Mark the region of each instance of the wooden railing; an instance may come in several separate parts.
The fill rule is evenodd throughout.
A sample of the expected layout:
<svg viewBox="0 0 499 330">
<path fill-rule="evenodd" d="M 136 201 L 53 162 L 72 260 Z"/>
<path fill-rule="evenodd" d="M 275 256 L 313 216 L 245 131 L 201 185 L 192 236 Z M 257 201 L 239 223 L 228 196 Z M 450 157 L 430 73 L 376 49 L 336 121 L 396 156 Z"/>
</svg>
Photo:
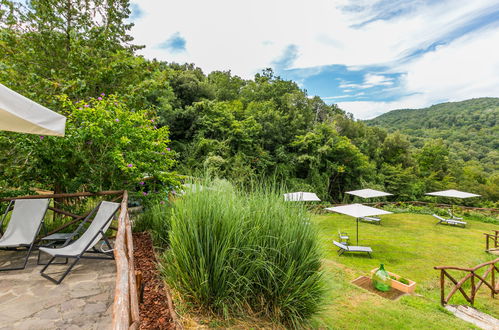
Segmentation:
<svg viewBox="0 0 499 330">
<path fill-rule="evenodd" d="M 364 203 L 362 204 L 380 206 L 392 204 L 409 204 L 417 206 L 433 205 L 439 208 L 446 208 L 446 209 L 454 207 L 456 205 L 437 203 L 417 201 L 405 201 L 389 202 L 383 201 L 385 202 L 378 202 Z M 499 214 L 499 208 L 486 208 L 480 207 L 460 206 L 456 206 L 461 209 L 473 211 L 490 213 L 493 214 Z"/>
<path fill-rule="evenodd" d="M 484 234 L 486 237 L 486 252 L 490 253 L 491 252 L 495 251 L 499 251 L 499 230 L 495 230 L 493 234 L 484 233 Z M 488 244 L 491 242 L 492 242 L 492 244 Z"/>
<path fill-rule="evenodd" d="M 473 268 L 463 268 L 448 266 L 438 266 L 433 268 L 440 271 L 441 302 L 442 306 L 447 304 L 455 293 L 459 290 L 466 300 L 472 305 L 474 304 L 475 298 L 478 291 L 484 283 L 490 290 L 493 299 L 495 294 L 499 294 L 499 282 L 498 284 L 496 274 L 499 274 L 499 257 L 497 259 L 481 264 Z M 466 274 L 461 280 L 457 281 L 449 272 L 451 270 L 465 272 Z M 445 292 L 445 278 L 448 278 L 454 285 L 452 289 L 446 297 Z M 469 279 L 471 283 L 471 290 L 469 294 L 464 290 L 463 286 Z M 484 273 L 480 275 L 476 272 L 481 269 L 485 269 Z M 487 278 L 490 274 L 490 280 Z"/>
<path fill-rule="evenodd" d="M 112 324 L 113 329 L 138 329 L 140 324 L 138 296 L 137 291 L 133 252 L 133 243 L 131 227 L 127 206 L 128 200 L 127 192 L 124 191 L 120 214 L 118 218 L 118 230 L 116 238 L 114 251 L 116 263 L 117 271 L 115 295 L 113 307 L 113 319 Z"/>
</svg>

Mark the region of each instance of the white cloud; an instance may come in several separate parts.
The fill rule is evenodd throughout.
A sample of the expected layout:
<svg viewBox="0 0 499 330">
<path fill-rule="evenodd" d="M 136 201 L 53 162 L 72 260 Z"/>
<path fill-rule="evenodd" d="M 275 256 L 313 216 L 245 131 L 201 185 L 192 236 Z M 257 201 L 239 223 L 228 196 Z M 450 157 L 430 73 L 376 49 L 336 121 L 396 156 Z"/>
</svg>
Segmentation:
<svg viewBox="0 0 499 330">
<path fill-rule="evenodd" d="M 413 96 L 402 98 L 396 101 L 390 102 L 346 102 L 337 104 L 343 109 L 354 114 L 357 119 L 369 119 L 393 109 L 406 108 L 416 108 L 425 107 L 445 101 L 459 101 L 476 97 L 499 96 L 499 46 L 499 29 L 490 29 L 463 36 L 451 44 L 437 47 L 434 51 L 428 53 L 394 69 L 407 72 L 401 79 L 401 86 L 398 88 Z"/>
<path fill-rule="evenodd" d="M 340 7 L 349 4 L 347 0 L 336 1 L 318 0 L 308 3 L 297 0 L 264 0 L 242 1 L 224 0 L 202 1 L 198 0 L 168 1 L 138 0 L 133 3 L 140 6 L 143 16 L 136 24 L 132 31 L 137 43 L 149 46 L 141 52 L 147 57 L 171 61 L 194 62 L 206 70 L 229 69 L 241 76 L 248 77 L 263 68 L 271 66 L 274 60 L 280 57 L 288 45 L 296 45 L 300 54 L 293 66 L 297 68 L 306 68 L 337 63 L 349 66 L 377 64 L 391 62 L 407 50 L 430 41 L 452 29 L 462 19 L 495 1 L 478 1 L 456 0 L 429 7 L 423 6 L 413 15 L 393 19 L 389 21 L 378 21 L 358 29 L 350 26 L 366 18 L 354 13 L 342 11 Z M 187 40 L 187 52 L 183 54 L 172 54 L 153 48 L 177 31 Z"/>
<path fill-rule="evenodd" d="M 356 119 L 371 119 L 385 113 L 387 110 L 409 108 L 420 108 L 431 104 L 423 95 L 415 95 L 413 96 L 405 97 L 399 100 L 395 101 L 386 102 L 364 101 L 340 102 L 337 103 L 340 108 L 353 114 Z"/>
<path fill-rule="evenodd" d="M 303 68 L 303 78 L 320 72 L 320 66 L 336 64 L 345 65 L 351 70 L 372 65 L 381 66 L 391 66 L 391 72 L 403 73 L 400 86 L 395 86 L 395 80 L 381 74 L 366 74 L 362 83 L 341 82 L 340 88 L 351 91 L 376 86 L 395 87 L 406 95 L 413 95 L 393 102 L 347 102 L 339 104 L 359 118 L 367 118 L 390 109 L 427 106 L 442 100 L 458 100 L 482 96 L 499 96 L 499 52 L 499 29 L 476 32 L 465 36 L 435 50 L 393 67 L 393 63 L 400 63 L 401 58 L 419 49 L 425 49 L 461 27 L 472 19 L 498 8 L 497 0 L 458 0 L 434 2 L 421 2 L 414 6 L 415 12 L 387 20 L 379 20 L 357 28 L 351 27 L 373 17 L 370 11 L 350 12 L 342 10 L 345 5 L 354 4 L 373 9 L 372 1 L 356 2 L 348 0 L 315 0 L 308 2 L 296 0 L 260 0 L 244 1 L 222 0 L 203 1 L 199 0 L 167 1 L 135 0 L 143 14 L 132 31 L 136 43 L 148 46 L 140 52 L 148 58 L 180 62 L 193 62 L 207 72 L 214 70 L 230 70 L 235 74 L 249 79 L 262 69 L 273 66 L 276 60 L 281 58 L 290 45 L 295 45 L 297 57 L 292 63 L 285 63 L 293 68 Z M 181 53 L 172 53 L 156 47 L 178 31 L 186 41 L 186 51 Z"/>
</svg>

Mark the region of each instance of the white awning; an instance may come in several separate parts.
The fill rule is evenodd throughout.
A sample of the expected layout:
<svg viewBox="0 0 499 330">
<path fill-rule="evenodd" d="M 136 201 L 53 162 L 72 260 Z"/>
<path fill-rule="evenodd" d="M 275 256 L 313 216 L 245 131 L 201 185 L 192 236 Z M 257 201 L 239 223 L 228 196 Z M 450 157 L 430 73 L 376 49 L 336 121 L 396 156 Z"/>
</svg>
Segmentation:
<svg viewBox="0 0 499 330">
<path fill-rule="evenodd" d="M 346 192 L 348 194 L 349 194 L 364 198 L 370 198 L 388 196 L 393 195 L 393 194 L 380 191 L 371 189 L 361 189 L 363 190 L 358 190 Z"/>
<path fill-rule="evenodd" d="M 284 194 L 284 197 L 285 201 L 321 201 L 315 193 L 307 192 L 295 192 L 291 193 L 288 193 Z"/>
<path fill-rule="evenodd" d="M 437 196 L 446 197 L 463 198 L 478 197 L 482 195 L 465 192 L 460 191 L 452 189 L 450 190 L 440 191 L 428 193 L 426 193 L 426 195 Z"/>
<path fill-rule="evenodd" d="M 335 212 L 351 216 L 356 218 L 368 216 L 382 215 L 387 214 L 391 214 L 392 212 L 387 211 L 367 206 L 360 204 L 351 204 L 347 205 L 335 207 L 325 208 L 328 211 Z"/>
<path fill-rule="evenodd" d="M 42 135 L 47 135 L 64 136 L 66 117 L 56 113 L 17 93 L 1 84 L 0 85 L 0 130 Z"/>
</svg>

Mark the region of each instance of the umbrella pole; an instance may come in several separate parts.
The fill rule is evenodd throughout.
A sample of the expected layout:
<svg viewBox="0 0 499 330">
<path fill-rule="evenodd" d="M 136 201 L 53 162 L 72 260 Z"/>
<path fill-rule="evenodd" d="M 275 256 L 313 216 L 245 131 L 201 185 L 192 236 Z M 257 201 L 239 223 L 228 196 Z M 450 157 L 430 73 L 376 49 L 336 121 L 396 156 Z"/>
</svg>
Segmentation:
<svg viewBox="0 0 499 330">
<path fill-rule="evenodd" d="M 359 229 L 358 231 L 359 222 L 359 218 L 356 218 L 357 222 L 356 220 L 357 224 L 357 244 L 356 242 L 357 246 L 359 244 L 358 241 L 358 237 Z"/>
</svg>

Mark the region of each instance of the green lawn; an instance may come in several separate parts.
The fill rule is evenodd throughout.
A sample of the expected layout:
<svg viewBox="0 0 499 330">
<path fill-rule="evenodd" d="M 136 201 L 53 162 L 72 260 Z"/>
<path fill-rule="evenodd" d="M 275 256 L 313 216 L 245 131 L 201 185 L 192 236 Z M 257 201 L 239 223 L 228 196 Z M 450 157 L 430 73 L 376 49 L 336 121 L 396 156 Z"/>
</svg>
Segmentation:
<svg viewBox="0 0 499 330">
<path fill-rule="evenodd" d="M 383 216 L 381 225 L 366 223 L 359 223 L 359 245 L 370 246 L 374 251 L 372 260 L 368 256 L 345 254 L 338 257 L 336 248 L 332 243 L 333 239 L 337 240 L 339 229 L 350 234 L 351 244 L 355 244 L 355 222 L 353 218 L 336 214 L 313 216 L 313 223 L 317 226 L 324 252 L 324 275 L 329 285 L 324 311 L 312 320 L 312 328 L 397 329 L 412 329 L 416 328 L 437 329 L 466 329 L 473 328 L 467 323 L 460 320 L 440 307 L 439 272 L 432 268 L 438 265 L 473 267 L 496 257 L 485 253 L 485 241 L 483 233 L 499 228 L 497 225 L 468 220 L 468 225 L 465 229 L 443 225 L 434 225 L 438 221 L 431 216 L 416 214 L 395 214 Z M 381 263 L 385 264 L 386 269 L 417 282 L 416 295 L 403 297 L 396 301 L 389 301 L 355 286 L 349 283 L 359 276 L 367 274 Z M 484 284 L 475 301 L 475 307 L 494 316 L 499 319 L 499 297 L 492 299 Z M 464 304 L 465 300 L 458 292 L 451 300 L 450 304 Z"/>
</svg>

